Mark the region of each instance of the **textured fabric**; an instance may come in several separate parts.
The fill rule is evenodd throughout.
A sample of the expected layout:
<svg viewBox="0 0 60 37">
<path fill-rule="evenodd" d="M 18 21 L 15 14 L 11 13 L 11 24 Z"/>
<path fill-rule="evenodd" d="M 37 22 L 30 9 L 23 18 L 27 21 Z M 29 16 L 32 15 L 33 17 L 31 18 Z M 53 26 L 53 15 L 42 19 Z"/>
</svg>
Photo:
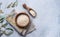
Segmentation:
<svg viewBox="0 0 60 37">
<path fill-rule="evenodd" d="M 13 12 L 14 13 L 9 14 L 7 18 L 6 18 L 9 23 L 12 27 L 14 27 L 15 30 L 22 35 L 25 35 L 26 30 L 28 35 L 28 33 L 30 33 L 35 30 L 35 27 L 33 23 L 31 22 L 29 30 L 27 32 L 27 29 L 23 29 L 18 27 L 17 25 L 16 27 L 15 19 L 15 15 L 17 15 Z M 14 14 L 14 15 L 13 16 L 13 14 Z"/>
</svg>

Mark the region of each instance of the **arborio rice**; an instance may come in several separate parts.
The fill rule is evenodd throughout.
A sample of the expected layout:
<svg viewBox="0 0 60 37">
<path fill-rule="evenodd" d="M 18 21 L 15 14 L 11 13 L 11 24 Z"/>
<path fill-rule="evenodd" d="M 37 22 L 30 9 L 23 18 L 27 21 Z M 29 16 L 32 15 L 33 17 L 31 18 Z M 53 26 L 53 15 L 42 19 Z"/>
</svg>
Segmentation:
<svg viewBox="0 0 60 37">
<path fill-rule="evenodd" d="M 21 15 L 19 16 L 18 16 L 17 20 L 17 24 L 20 26 L 26 26 L 29 22 L 29 17 L 26 15 Z"/>
</svg>

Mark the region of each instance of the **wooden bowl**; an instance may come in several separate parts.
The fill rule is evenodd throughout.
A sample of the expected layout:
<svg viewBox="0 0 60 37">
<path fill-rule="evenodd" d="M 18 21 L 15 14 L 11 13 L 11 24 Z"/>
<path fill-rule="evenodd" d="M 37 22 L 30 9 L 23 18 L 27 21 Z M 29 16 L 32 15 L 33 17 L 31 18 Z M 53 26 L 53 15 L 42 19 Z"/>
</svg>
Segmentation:
<svg viewBox="0 0 60 37">
<path fill-rule="evenodd" d="M 25 13 L 25 12 L 22 12 L 16 15 L 16 17 L 15 17 L 15 22 L 17 26 L 20 28 L 27 28 L 27 26 L 29 26 L 29 23 L 30 23 L 30 17 L 28 16 L 28 14 Z M 20 15 L 22 18 L 23 18 L 24 16 L 22 17 L 22 15 L 25 15 L 29 19 L 24 21 L 28 21 L 28 23 L 26 23 L 26 25 L 25 25 L 23 23 L 21 24 L 21 21 L 19 25 L 18 23 L 17 20 Z M 19 19 L 21 19 L 20 17 Z M 24 20 L 24 19 L 23 20 Z"/>
</svg>

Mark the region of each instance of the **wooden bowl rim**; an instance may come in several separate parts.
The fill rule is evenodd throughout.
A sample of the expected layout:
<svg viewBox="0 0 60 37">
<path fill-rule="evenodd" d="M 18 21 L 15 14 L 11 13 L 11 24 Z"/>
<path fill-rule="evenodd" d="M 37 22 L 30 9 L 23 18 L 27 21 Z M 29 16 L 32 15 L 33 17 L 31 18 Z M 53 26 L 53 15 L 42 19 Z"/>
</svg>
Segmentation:
<svg viewBox="0 0 60 37">
<path fill-rule="evenodd" d="M 28 14 L 24 13 L 26 12 L 22 12 L 18 14 L 17 14 L 15 18 L 15 21 L 16 25 L 20 28 L 27 28 L 28 25 L 29 27 L 30 20 L 30 16 L 29 18 Z M 19 15 L 24 15 L 28 16 L 29 19 L 29 23 L 25 26 L 20 26 L 17 24 L 17 20 L 18 16 L 21 16 Z"/>
</svg>

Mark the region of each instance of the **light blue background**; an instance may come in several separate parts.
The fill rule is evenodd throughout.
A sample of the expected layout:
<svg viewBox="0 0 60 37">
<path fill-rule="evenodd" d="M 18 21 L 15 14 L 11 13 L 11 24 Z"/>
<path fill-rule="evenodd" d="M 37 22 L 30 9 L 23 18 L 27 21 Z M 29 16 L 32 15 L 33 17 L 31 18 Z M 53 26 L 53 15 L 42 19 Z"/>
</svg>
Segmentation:
<svg viewBox="0 0 60 37">
<path fill-rule="evenodd" d="M 6 14 L 10 13 L 13 9 L 16 9 L 17 12 L 26 11 L 22 6 L 23 3 L 25 3 L 30 7 L 34 9 L 37 13 L 37 17 L 33 19 L 31 16 L 32 21 L 36 27 L 36 30 L 33 32 L 27 35 L 27 37 L 60 37 L 60 0 L 18 0 L 18 6 L 14 8 L 7 9 L 6 6 L 12 2 L 16 1 L 14 0 L 0 0 L 1 3 L 2 1 L 2 8 L 1 8 L 4 12 Z M 7 36 L 3 35 L 2 37 L 20 37 L 20 36 L 15 30 L 14 32 L 11 36 Z M 9 24 L 7 27 L 11 27 Z"/>
</svg>

